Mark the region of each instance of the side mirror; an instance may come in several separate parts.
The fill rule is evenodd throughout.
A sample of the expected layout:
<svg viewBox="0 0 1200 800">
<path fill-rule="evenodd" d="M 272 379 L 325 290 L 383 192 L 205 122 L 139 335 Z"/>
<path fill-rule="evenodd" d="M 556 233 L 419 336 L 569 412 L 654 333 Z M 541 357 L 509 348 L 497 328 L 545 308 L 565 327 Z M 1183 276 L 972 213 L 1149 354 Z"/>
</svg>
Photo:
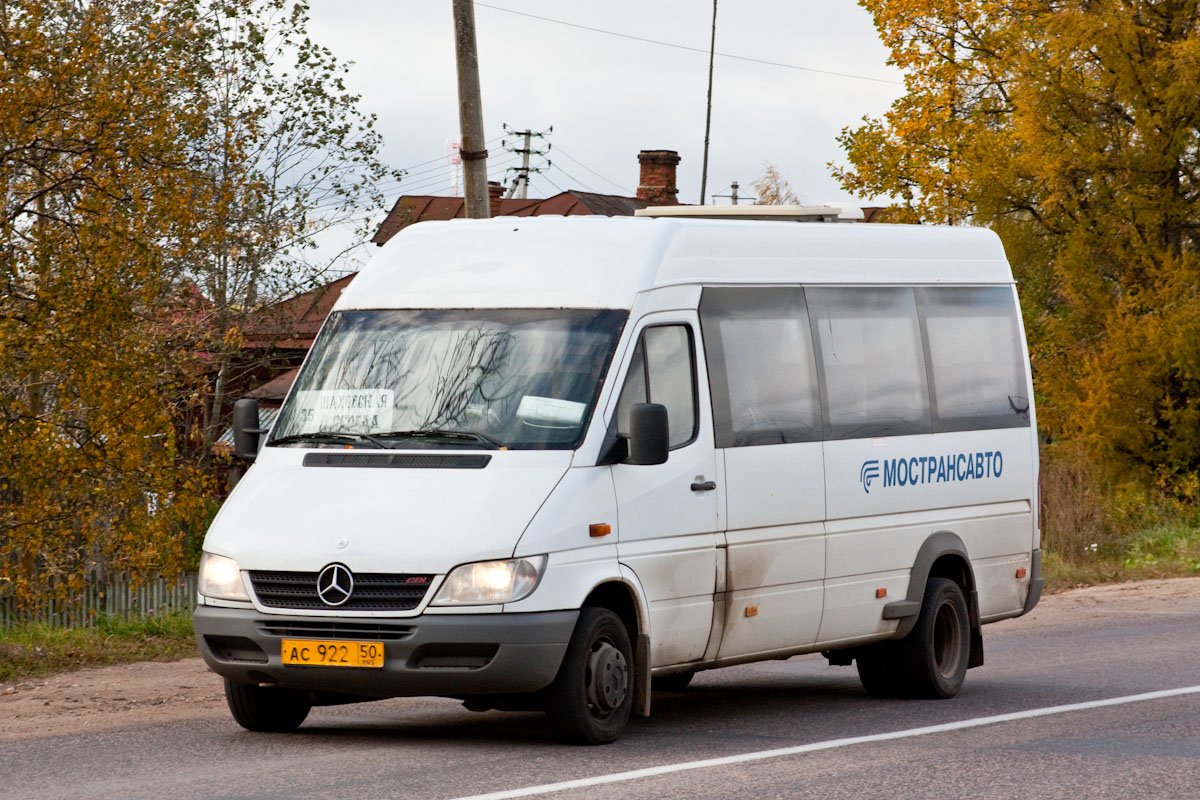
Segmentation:
<svg viewBox="0 0 1200 800">
<path fill-rule="evenodd" d="M 258 401 L 252 398 L 243 398 L 235 401 L 233 413 L 233 424 L 234 452 L 237 457 L 246 461 L 253 461 L 258 454 L 261 434 L 265 432 L 260 427 Z"/>
<path fill-rule="evenodd" d="M 630 433 L 628 442 L 629 454 L 624 463 L 635 465 L 653 465 L 665 463 L 668 457 L 669 439 L 668 412 L 665 405 L 654 403 L 639 403 L 633 405 L 630 412 Z"/>
</svg>

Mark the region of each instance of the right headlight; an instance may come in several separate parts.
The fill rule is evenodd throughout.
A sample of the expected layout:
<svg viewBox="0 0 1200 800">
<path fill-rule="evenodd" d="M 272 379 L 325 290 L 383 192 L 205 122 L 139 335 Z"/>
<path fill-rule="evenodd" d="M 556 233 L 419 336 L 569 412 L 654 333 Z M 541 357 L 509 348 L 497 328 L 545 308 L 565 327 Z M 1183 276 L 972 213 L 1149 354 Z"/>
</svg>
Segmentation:
<svg viewBox="0 0 1200 800">
<path fill-rule="evenodd" d="M 475 605 L 498 604 L 514 602 L 528 596 L 536 587 L 546 565 L 547 555 L 461 565 L 450 572 L 431 605 Z"/>
<path fill-rule="evenodd" d="M 246 591 L 238 564 L 233 559 L 204 551 L 200 560 L 198 580 L 198 591 L 203 596 L 220 599 L 249 601 L 250 597 Z"/>
</svg>

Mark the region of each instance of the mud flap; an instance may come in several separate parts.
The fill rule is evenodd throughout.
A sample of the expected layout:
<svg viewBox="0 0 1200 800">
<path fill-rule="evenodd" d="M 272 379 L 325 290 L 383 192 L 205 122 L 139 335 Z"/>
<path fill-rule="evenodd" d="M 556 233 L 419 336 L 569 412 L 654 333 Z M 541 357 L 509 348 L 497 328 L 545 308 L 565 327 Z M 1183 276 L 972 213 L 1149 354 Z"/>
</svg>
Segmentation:
<svg viewBox="0 0 1200 800">
<path fill-rule="evenodd" d="M 971 625 L 970 634 L 970 650 L 968 664 L 968 668 L 972 668 L 984 665 L 984 658 L 983 643 L 980 626 L 976 623 Z"/>
<path fill-rule="evenodd" d="M 634 692 L 632 714 L 642 717 L 650 717 L 651 692 L 650 640 L 648 634 L 639 634 L 636 641 L 635 650 L 635 675 Z"/>
</svg>

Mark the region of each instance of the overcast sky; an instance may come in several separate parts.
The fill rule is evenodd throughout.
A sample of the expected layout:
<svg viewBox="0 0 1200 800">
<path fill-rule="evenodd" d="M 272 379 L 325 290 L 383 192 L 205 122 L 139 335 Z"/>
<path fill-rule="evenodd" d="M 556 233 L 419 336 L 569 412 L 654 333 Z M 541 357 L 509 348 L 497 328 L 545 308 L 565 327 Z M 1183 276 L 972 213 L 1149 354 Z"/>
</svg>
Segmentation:
<svg viewBox="0 0 1200 800">
<path fill-rule="evenodd" d="M 680 202 L 699 203 L 712 0 L 605 0 L 591 3 L 556 0 L 490 0 L 475 5 L 486 139 L 499 139 L 503 122 L 516 129 L 544 130 L 553 125 L 549 170 L 533 179 L 530 196 L 550 196 L 565 188 L 632 196 L 638 184 L 637 151 L 670 148 L 681 155 L 678 180 Z M 744 197 L 768 160 L 777 167 L 803 201 L 818 203 L 846 197 L 829 174 L 827 163 L 845 161 L 834 137 L 866 115 L 880 115 L 901 92 L 899 72 L 885 64 L 887 55 L 865 10 L 849 0 L 722 0 L 717 17 L 716 52 L 873 79 L 845 77 L 718 56 L 715 65 L 708 194 L 727 194 L 730 181 L 739 180 Z M 400 194 L 450 194 L 452 169 L 442 163 L 447 143 L 459 139 L 451 0 L 312 0 L 312 37 L 354 65 L 348 85 L 362 96 L 363 110 L 378 115 L 386 163 L 411 172 L 403 183 L 385 186 L 390 201 Z M 490 144 L 489 175 L 507 180 L 504 169 L 513 158 L 495 141 Z M 510 12 L 516 12 L 702 50 L 697 52 L 609 35 Z"/>
</svg>

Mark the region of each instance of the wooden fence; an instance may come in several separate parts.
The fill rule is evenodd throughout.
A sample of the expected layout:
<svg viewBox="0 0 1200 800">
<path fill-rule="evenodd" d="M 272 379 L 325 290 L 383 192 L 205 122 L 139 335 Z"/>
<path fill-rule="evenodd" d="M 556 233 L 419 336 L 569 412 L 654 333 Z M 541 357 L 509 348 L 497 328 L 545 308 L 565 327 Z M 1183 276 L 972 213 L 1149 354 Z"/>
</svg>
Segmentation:
<svg viewBox="0 0 1200 800">
<path fill-rule="evenodd" d="M 43 607 L 31 610 L 18 610 L 12 597 L 0 597 L 0 629 L 22 622 L 42 623 L 54 627 L 92 627 L 99 617 L 120 617 L 130 619 L 146 618 L 178 611 L 192 612 L 196 595 L 196 574 L 189 574 L 178 578 L 149 580 L 135 586 L 127 576 L 116 576 L 105 582 L 90 582 L 80 594 L 68 601 L 48 601 Z"/>
</svg>

